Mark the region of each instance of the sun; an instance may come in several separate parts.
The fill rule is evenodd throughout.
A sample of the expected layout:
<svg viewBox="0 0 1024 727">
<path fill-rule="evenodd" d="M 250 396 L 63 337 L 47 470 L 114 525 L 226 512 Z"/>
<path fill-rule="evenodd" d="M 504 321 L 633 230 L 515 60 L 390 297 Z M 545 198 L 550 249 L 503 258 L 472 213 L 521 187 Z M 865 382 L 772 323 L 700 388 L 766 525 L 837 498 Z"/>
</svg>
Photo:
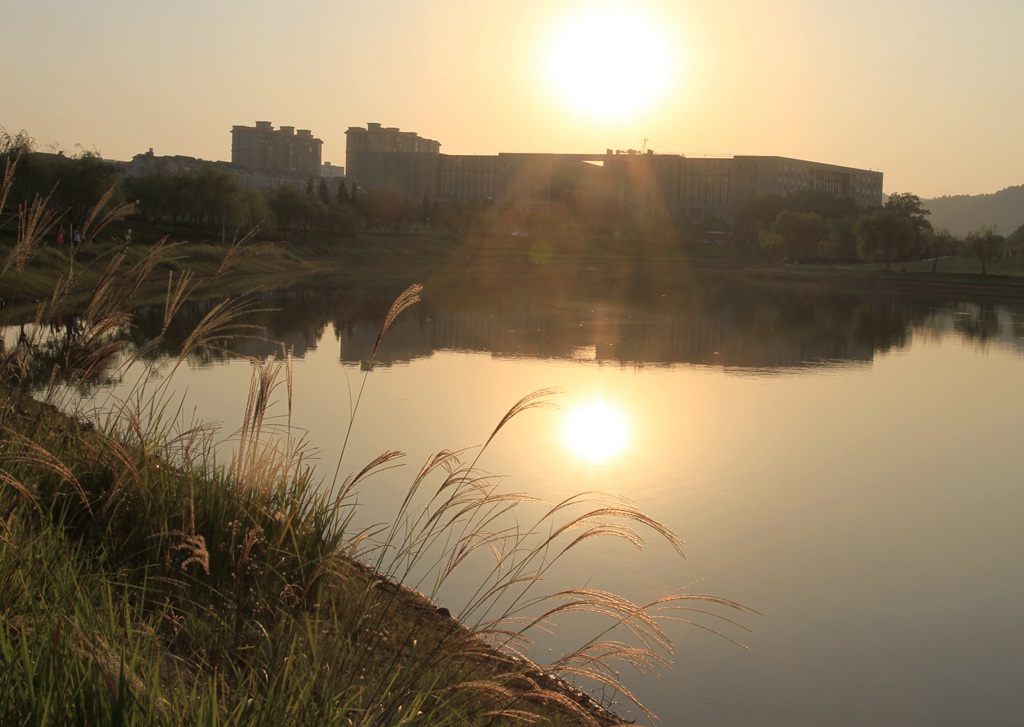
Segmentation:
<svg viewBox="0 0 1024 727">
<path fill-rule="evenodd" d="M 562 431 L 564 441 L 568 449 L 581 459 L 591 463 L 603 462 L 621 453 L 629 442 L 629 428 L 627 419 L 621 410 L 612 405 L 600 400 L 591 400 L 569 409 L 564 418 Z"/>
<path fill-rule="evenodd" d="M 580 115 L 611 120 L 626 118 L 647 110 L 665 99 L 669 93 L 677 70 L 678 56 L 663 27 L 639 10 L 628 6 L 606 6 L 568 17 L 553 33 L 544 67 L 552 91 L 560 102 Z"/>
</svg>

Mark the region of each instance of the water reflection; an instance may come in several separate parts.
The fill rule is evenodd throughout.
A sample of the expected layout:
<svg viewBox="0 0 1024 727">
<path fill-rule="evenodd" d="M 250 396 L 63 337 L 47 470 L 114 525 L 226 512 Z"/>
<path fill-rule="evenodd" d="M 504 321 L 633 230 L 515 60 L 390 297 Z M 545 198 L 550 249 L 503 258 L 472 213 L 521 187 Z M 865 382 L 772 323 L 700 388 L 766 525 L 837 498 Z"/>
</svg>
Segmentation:
<svg viewBox="0 0 1024 727">
<path fill-rule="evenodd" d="M 573 297 L 555 288 L 504 289 L 465 285 L 427 287 L 422 302 L 403 314 L 389 330 L 376 353 L 376 365 L 386 367 L 432 357 L 441 352 L 481 353 L 494 358 L 557 360 L 601 366 L 656 369 L 684 365 L 721 368 L 730 373 L 769 376 L 819 369 L 857 368 L 871 365 L 880 354 L 908 347 L 914 338 L 935 343 L 950 335 L 977 347 L 1004 346 L 1020 356 L 1024 349 L 1024 317 L 1018 307 L 988 302 L 953 302 L 904 297 L 894 294 L 743 285 L 727 279 L 712 278 L 700 281 L 689 279 L 683 292 L 655 297 L 641 287 L 588 287 L 585 295 Z M 364 365 L 374 347 L 381 321 L 401 287 L 355 288 L 340 282 L 326 290 L 302 290 L 262 294 L 246 321 L 251 327 L 245 336 L 224 339 L 198 349 L 187 357 L 190 367 L 208 367 L 238 356 L 260 359 L 287 351 L 302 360 L 319 346 L 329 346 L 342 364 Z M 176 355 L 188 334 L 220 301 L 192 301 L 182 308 L 158 347 L 147 350 L 143 357 L 153 363 Z M 67 358 L 75 336 L 56 326 L 52 335 L 42 340 L 26 378 L 41 381 Z M 138 309 L 133 325 L 122 332 L 130 349 L 140 350 L 164 325 L 162 305 Z M 609 441 L 584 456 L 582 441 L 597 439 L 580 435 L 570 451 L 595 461 L 598 451 L 616 454 Z M 82 386 L 109 385 L 118 372 L 97 369 L 92 383 Z M 7 328 L 7 355 L 14 355 L 21 328 Z"/>
<path fill-rule="evenodd" d="M 913 335 L 937 338 L 952 333 L 983 346 L 994 342 L 1021 349 L 1024 324 L 1013 308 L 990 303 L 957 303 L 907 298 L 894 294 L 746 286 L 725 280 L 709 280 L 690 288 L 687 295 L 653 301 L 618 296 L 616 301 L 597 296 L 568 299 L 559 291 L 530 291 L 530 298 L 517 298 L 513 292 L 482 288 L 426 288 L 422 303 L 402 316 L 382 342 L 375 361 L 385 366 L 428 357 L 439 351 L 483 352 L 495 357 L 559 359 L 625 366 L 667 366 L 686 364 L 758 371 L 869 364 L 877 354 L 908 346 Z M 329 326 L 333 328 L 339 361 L 356 364 L 365 361 L 376 340 L 380 321 L 399 288 L 351 289 L 340 286 L 324 291 L 295 291 L 261 296 L 261 311 L 250 317 L 254 335 L 222 342 L 222 348 L 205 348 L 192 363 L 205 366 L 233 355 L 260 357 L 281 353 L 282 344 L 299 359 L 316 346 Z M 175 352 L 186 334 L 217 302 L 194 302 L 183 310 L 164 343 L 151 357 Z M 133 336 L 141 342 L 159 330 L 164 318 L 161 306 L 139 310 Z"/>
<path fill-rule="evenodd" d="M 570 406 L 566 411 L 562 423 L 563 440 L 568 450 L 581 459 L 592 464 L 602 463 L 622 453 L 629 443 L 630 429 L 626 416 L 621 408 L 599 399 L 593 399 Z"/>
</svg>

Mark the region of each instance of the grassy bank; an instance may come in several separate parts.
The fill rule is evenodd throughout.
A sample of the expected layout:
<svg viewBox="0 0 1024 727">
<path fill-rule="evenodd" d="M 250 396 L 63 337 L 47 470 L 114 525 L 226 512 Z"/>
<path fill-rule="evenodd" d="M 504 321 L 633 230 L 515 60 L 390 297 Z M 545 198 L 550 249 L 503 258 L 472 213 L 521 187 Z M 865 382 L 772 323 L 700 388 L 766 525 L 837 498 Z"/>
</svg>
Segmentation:
<svg viewBox="0 0 1024 727">
<path fill-rule="evenodd" d="M 361 724 L 504 724 L 528 713 L 556 724 L 612 724 L 616 718 L 500 645 L 507 639 L 496 630 L 466 628 L 440 607 L 358 560 L 357 534 L 345 531 L 349 507 L 344 496 L 329 498 L 316 489 L 310 471 L 268 472 L 265 451 L 225 469 L 210 466 L 200 430 L 139 440 L 134 418 L 111 431 L 85 425 L 31 399 L 8 395 L 0 409 L 4 463 L 0 499 L 0 660 L 5 676 L 0 692 L 0 721 L 6 724 Z"/>
</svg>

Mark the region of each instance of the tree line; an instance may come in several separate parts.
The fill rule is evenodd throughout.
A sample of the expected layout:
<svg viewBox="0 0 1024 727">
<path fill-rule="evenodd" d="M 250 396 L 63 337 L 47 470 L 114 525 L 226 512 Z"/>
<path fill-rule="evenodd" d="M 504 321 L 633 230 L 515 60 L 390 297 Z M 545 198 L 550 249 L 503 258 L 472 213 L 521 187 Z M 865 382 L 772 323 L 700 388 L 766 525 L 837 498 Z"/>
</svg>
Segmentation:
<svg viewBox="0 0 1024 727">
<path fill-rule="evenodd" d="M 297 186 L 280 185 L 263 191 L 245 185 L 233 172 L 214 162 L 201 162 L 182 169 L 158 159 L 152 170 L 140 176 L 127 176 L 119 164 L 104 161 L 97 151 L 81 150 L 74 154 L 38 152 L 32 139 L 24 131 L 12 136 L 0 127 L 0 174 L 10 161 L 16 168 L 5 205 L 8 215 L 39 197 L 48 197 L 50 207 L 62 214 L 63 224 L 70 229 L 80 225 L 86 213 L 106 192 L 113 190 L 112 203 L 130 201 L 138 203 L 134 222 L 141 225 L 185 226 L 217 236 L 224 230 L 250 229 L 259 225 L 266 234 L 297 232 L 352 233 L 367 228 L 394 230 L 434 218 L 443 223 L 441 211 L 425 205 L 410 205 L 393 192 L 364 190 L 339 180 L 329 184 L 326 179 L 304 181 Z"/>
<path fill-rule="evenodd" d="M 935 230 L 928 218 L 929 213 L 919 196 L 909 193 L 891 194 L 880 208 L 861 210 L 853 200 L 809 189 L 784 196 L 770 195 L 752 199 L 739 212 L 735 232 L 739 239 L 755 242 L 767 259 L 774 262 L 829 263 L 881 262 L 889 269 L 893 263 L 915 260 L 931 260 L 935 271 L 939 258 L 957 255 L 971 257 L 981 263 L 983 273 L 1006 255 L 1024 252 L 1024 225 L 1005 238 L 988 226 L 960 238 L 945 230 Z"/>
</svg>

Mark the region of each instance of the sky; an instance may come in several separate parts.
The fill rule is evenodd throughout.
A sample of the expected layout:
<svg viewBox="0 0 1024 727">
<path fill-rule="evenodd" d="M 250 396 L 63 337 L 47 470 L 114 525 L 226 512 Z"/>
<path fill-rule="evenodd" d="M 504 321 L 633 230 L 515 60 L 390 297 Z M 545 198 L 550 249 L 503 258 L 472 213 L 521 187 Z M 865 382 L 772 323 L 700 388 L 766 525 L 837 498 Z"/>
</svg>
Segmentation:
<svg viewBox="0 0 1024 727">
<path fill-rule="evenodd" d="M 178 0 L 172 3 L 108 0 L 8 0 L 3 11 L 5 31 L 0 50 L 0 125 L 11 135 L 25 129 L 41 150 L 97 151 L 105 158 L 126 160 L 151 148 L 158 154 L 230 161 L 231 127 L 261 120 L 310 130 L 323 141 L 323 160 L 343 166 L 346 128 L 376 122 L 438 140 L 444 153 L 552 152 L 595 153 L 611 148 L 693 155 L 774 155 L 883 171 L 885 193 L 908 192 L 924 197 L 989 193 L 1024 183 L 1024 4 L 1015 0 L 633 0 L 374 0 L 368 3 L 339 0 Z"/>
</svg>

